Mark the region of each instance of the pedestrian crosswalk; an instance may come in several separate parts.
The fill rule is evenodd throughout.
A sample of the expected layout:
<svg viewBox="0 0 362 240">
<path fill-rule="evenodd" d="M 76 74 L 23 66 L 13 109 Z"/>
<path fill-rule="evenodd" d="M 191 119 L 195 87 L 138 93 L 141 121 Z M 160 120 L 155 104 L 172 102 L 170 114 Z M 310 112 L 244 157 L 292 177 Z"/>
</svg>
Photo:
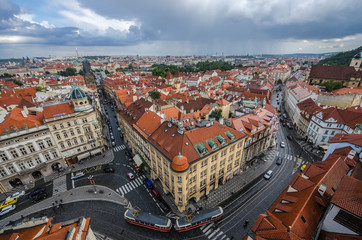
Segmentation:
<svg viewBox="0 0 362 240">
<path fill-rule="evenodd" d="M 201 227 L 200 226 L 200 230 L 209 238 L 207 239 L 218 240 L 229 240 L 229 239 L 225 233 L 218 227 L 214 224 L 216 223 L 208 223 L 210 224 L 206 224 Z"/>
<path fill-rule="evenodd" d="M 279 151 L 277 154 L 278 158 L 279 157 L 285 158 L 286 160 L 295 161 L 297 160 L 297 156 L 289 155 L 291 154 L 286 154 L 283 156 L 282 157 Z"/>
<path fill-rule="evenodd" d="M 126 149 L 126 146 L 124 145 L 119 145 L 121 146 L 116 146 L 113 148 L 114 152 L 122 151 L 122 150 Z"/>
<path fill-rule="evenodd" d="M 116 188 L 116 192 L 123 196 L 124 195 L 128 193 L 134 189 L 142 185 L 143 181 L 145 177 L 146 176 L 141 176 L 139 177 L 138 177 L 133 180 L 122 186 L 117 189 Z"/>
</svg>

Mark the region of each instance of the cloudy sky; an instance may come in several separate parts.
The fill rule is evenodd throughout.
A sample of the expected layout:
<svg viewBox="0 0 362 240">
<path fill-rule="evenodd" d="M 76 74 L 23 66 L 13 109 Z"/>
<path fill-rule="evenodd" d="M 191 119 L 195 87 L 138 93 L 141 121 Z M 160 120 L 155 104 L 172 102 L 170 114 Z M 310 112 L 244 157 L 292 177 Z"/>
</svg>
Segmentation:
<svg viewBox="0 0 362 240">
<path fill-rule="evenodd" d="M 76 55 L 76 50 L 82 55 L 187 55 L 226 54 L 294 53 L 314 53 L 343 51 L 362 46 L 362 0 L 356 0 L 162 0 L 0 0 L 0 58 L 30 56 L 67 56 Z"/>
</svg>

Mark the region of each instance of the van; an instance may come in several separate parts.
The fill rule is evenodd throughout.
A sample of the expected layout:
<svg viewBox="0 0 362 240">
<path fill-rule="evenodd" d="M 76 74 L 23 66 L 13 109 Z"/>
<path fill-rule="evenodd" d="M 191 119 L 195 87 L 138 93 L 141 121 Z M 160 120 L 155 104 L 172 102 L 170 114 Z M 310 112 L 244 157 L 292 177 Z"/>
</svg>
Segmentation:
<svg viewBox="0 0 362 240">
<path fill-rule="evenodd" d="M 70 178 L 73 180 L 74 180 L 82 177 L 86 175 L 85 174 L 84 172 L 79 172 L 77 173 Z"/>
</svg>

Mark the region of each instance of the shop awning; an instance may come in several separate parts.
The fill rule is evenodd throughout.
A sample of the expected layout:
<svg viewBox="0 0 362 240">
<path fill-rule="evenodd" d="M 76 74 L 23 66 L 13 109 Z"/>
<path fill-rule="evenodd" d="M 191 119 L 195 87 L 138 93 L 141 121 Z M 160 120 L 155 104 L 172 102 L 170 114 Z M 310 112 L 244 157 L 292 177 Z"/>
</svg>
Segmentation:
<svg viewBox="0 0 362 240">
<path fill-rule="evenodd" d="M 99 153 L 101 153 L 101 149 L 97 148 L 99 149 L 96 149 L 91 151 L 91 155 L 95 155 Z"/>
<path fill-rule="evenodd" d="M 78 158 L 78 160 L 84 159 L 90 156 L 90 153 L 88 152 L 81 154 L 77 156 Z"/>
<path fill-rule="evenodd" d="M 133 158 L 133 159 L 137 165 L 138 167 L 143 163 L 141 159 L 138 154 Z"/>
</svg>

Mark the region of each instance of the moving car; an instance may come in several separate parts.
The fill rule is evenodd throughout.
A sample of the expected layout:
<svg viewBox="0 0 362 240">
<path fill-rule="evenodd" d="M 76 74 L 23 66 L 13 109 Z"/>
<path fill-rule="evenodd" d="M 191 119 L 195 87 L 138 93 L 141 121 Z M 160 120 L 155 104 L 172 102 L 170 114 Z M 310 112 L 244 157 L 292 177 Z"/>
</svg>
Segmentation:
<svg viewBox="0 0 362 240">
<path fill-rule="evenodd" d="M 104 172 L 107 173 L 114 173 L 115 172 L 114 168 L 110 167 L 106 167 L 105 169 L 104 167 Z"/>
<path fill-rule="evenodd" d="M 6 207 L 5 206 L 2 210 L 1 208 L 0 216 L 4 215 L 10 212 L 11 211 L 12 211 L 17 207 L 15 205 L 11 205 Z"/>
<path fill-rule="evenodd" d="M 153 185 L 151 181 L 150 181 L 147 177 L 144 181 L 145 184 L 148 189 L 152 189 L 153 187 Z"/>
<path fill-rule="evenodd" d="M 283 160 L 281 157 L 279 157 L 276 162 L 277 165 L 281 165 Z"/>
<path fill-rule="evenodd" d="M 85 174 L 84 172 L 78 172 L 70 178 L 73 180 L 74 180 L 82 177 L 86 175 Z"/>
<path fill-rule="evenodd" d="M 293 140 L 293 137 L 289 135 L 288 134 L 287 139 L 292 140 Z"/>
<path fill-rule="evenodd" d="M 272 170 L 268 170 L 264 175 L 264 178 L 268 180 L 269 179 L 271 178 L 273 171 Z"/>
<path fill-rule="evenodd" d="M 116 145 L 114 141 L 112 143 L 113 148 L 114 146 L 115 148 L 115 144 Z"/>
<path fill-rule="evenodd" d="M 127 173 L 126 172 L 127 177 L 131 180 L 133 180 L 135 178 L 133 174 L 134 173 L 129 173 L 131 172 Z"/>
<path fill-rule="evenodd" d="M 40 201 L 46 198 L 47 196 L 48 195 L 44 192 L 40 194 L 39 194 L 32 198 L 32 202 L 35 203 Z"/>
<path fill-rule="evenodd" d="M 37 195 L 45 192 L 45 189 L 43 188 L 38 188 L 34 190 L 26 196 L 28 197 L 26 198 L 30 198 L 28 199 L 35 197 Z"/>
<path fill-rule="evenodd" d="M 285 143 L 284 142 L 280 142 L 280 146 L 281 148 L 285 148 Z"/>
</svg>

